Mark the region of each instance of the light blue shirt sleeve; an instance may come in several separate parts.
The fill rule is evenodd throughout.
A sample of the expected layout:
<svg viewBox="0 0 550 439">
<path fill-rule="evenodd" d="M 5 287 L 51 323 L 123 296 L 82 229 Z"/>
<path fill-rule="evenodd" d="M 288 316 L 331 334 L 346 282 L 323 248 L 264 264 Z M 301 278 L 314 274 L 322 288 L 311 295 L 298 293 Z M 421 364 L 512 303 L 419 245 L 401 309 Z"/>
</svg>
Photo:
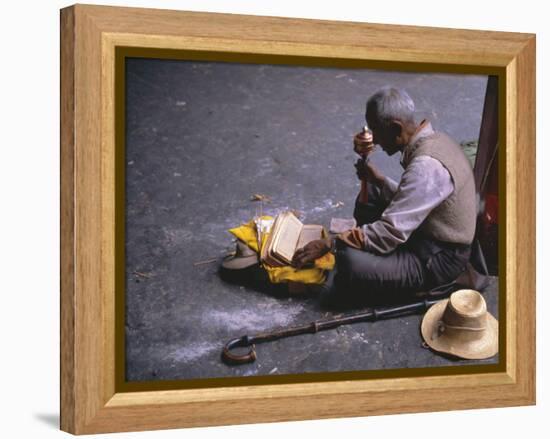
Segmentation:
<svg viewBox="0 0 550 439">
<path fill-rule="evenodd" d="M 422 223 L 433 209 L 446 199 L 454 190 L 454 185 L 449 171 L 437 160 L 428 156 L 420 156 L 413 159 L 404 171 L 399 184 L 387 177 L 382 189 L 382 197 L 391 200 L 380 219 L 370 224 L 363 225 L 362 228 L 365 239 L 365 250 L 380 254 L 390 253 L 408 240 L 410 236 Z"/>
<path fill-rule="evenodd" d="M 394 180 L 389 177 L 385 177 L 384 179 L 384 183 L 381 190 L 382 198 L 388 203 L 390 203 L 398 188 L 398 183 Z"/>
</svg>

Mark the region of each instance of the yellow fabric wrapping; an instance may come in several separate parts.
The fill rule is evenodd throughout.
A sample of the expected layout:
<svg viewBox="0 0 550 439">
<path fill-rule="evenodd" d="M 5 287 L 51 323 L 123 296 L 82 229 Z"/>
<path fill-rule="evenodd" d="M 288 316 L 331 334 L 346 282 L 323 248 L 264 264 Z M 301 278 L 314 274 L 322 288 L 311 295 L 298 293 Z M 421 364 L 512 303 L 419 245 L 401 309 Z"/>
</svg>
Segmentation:
<svg viewBox="0 0 550 439">
<path fill-rule="evenodd" d="M 325 270 L 333 270 L 335 263 L 335 258 L 332 253 L 328 253 L 314 261 L 314 267 L 298 270 L 291 266 L 277 267 L 272 267 L 266 264 L 261 264 L 267 272 L 271 283 L 279 283 L 291 281 L 307 284 L 322 284 L 325 280 Z M 257 233 L 254 220 L 251 221 L 235 228 L 230 229 L 229 232 L 237 238 L 247 244 L 250 248 L 259 253 Z M 262 238 L 262 248 L 266 241 L 268 234 L 265 234 Z M 263 216 L 262 219 L 273 219 L 269 216 Z M 324 229 L 322 234 L 325 235 Z"/>
</svg>

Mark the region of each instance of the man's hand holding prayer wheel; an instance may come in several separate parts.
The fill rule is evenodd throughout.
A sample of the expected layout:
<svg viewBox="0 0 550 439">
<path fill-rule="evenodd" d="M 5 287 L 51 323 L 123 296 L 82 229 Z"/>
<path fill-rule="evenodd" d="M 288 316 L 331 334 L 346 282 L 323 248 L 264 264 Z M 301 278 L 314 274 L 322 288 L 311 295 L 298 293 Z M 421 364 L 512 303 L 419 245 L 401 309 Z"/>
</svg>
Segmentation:
<svg viewBox="0 0 550 439">
<path fill-rule="evenodd" d="M 356 173 L 357 177 L 361 180 L 366 179 L 380 187 L 384 184 L 385 176 L 369 161 L 366 162 L 359 158 L 354 165 L 356 169 Z"/>
</svg>

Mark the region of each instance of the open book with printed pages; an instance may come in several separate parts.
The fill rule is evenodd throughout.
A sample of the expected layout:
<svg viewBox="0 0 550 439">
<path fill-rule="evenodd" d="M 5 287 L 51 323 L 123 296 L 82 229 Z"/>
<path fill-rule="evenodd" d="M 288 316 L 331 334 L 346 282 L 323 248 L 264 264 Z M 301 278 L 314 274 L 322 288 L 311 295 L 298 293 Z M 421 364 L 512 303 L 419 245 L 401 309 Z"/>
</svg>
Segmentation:
<svg viewBox="0 0 550 439">
<path fill-rule="evenodd" d="M 323 238 L 323 226 L 319 225 L 305 225 L 291 212 L 287 211 L 277 215 L 265 243 L 262 247 L 261 260 L 271 266 L 286 266 L 290 264 L 297 249 L 301 248 L 310 242 L 319 239 Z"/>
</svg>

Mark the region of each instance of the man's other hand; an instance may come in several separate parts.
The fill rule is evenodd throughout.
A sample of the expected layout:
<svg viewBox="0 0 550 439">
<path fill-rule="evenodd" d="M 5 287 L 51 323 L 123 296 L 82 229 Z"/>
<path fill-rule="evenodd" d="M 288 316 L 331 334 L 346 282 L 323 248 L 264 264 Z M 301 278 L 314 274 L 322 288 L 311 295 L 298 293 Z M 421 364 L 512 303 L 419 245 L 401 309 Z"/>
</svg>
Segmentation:
<svg viewBox="0 0 550 439">
<path fill-rule="evenodd" d="M 358 159 L 355 164 L 356 172 L 357 177 L 361 180 L 365 179 L 378 185 L 383 185 L 385 177 L 369 160 L 365 163 L 362 159 Z"/>
<path fill-rule="evenodd" d="M 309 242 L 306 246 L 297 250 L 294 255 L 292 262 L 292 266 L 298 269 L 302 268 L 305 265 L 311 263 L 317 259 L 321 257 L 327 253 L 331 250 L 331 238 L 327 238 Z"/>
</svg>

